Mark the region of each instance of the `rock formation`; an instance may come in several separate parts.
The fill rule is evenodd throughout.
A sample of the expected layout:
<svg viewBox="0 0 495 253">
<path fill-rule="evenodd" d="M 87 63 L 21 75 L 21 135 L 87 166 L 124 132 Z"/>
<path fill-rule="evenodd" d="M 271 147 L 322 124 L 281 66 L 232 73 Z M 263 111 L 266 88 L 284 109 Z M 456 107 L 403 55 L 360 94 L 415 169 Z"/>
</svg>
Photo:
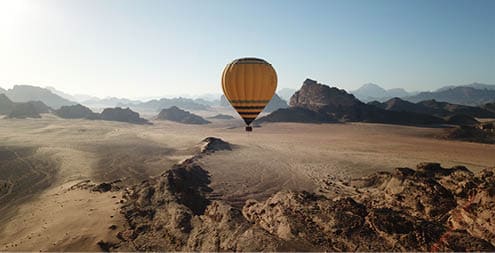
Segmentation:
<svg viewBox="0 0 495 253">
<path fill-rule="evenodd" d="M 495 133 L 493 129 L 493 125 L 489 128 L 483 129 L 483 126 L 487 125 L 486 122 L 485 124 L 471 125 L 463 125 L 453 128 L 445 129 L 443 133 L 439 137 L 443 139 L 455 140 L 473 142 L 492 144 L 495 144 Z"/>
<path fill-rule="evenodd" d="M 8 118 L 18 118 L 22 119 L 27 118 L 41 118 L 40 112 L 41 113 L 46 113 L 50 112 L 50 108 L 43 103 L 44 102 L 36 101 L 29 101 L 31 102 L 19 103 L 14 103 L 12 108 L 10 112 L 8 114 Z"/>
<path fill-rule="evenodd" d="M 389 111 L 370 105 L 363 103 L 350 94 L 343 90 L 317 83 L 316 81 L 308 79 L 305 80 L 301 89 L 294 94 L 290 101 L 290 108 L 287 110 L 279 110 L 267 116 L 260 118 L 258 122 L 271 122 L 280 121 L 305 122 L 301 119 L 297 119 L 294 115 L 304 115 L 301 113 L 313 111 L 303 116 L 310 122 L 330 122 L 334 121 L 345 122 L 361 122 L 382 123 L 397 124 L 418 125 L 441 124 L 445 122 L 443 119 L 429 115 L 410 112 L 403 112 Z"/>
<path fill-rule="evenodd" d="M 124 108 L 117 107 L 115 108 L 105 108 L 101 114 L 100 113 L 100 117 L 102 120 L 113 121 L 117 121 L 130 123 L 137 124 L 150 124 L 147 120 L 140 117 L 139 113 L 133 111 L 128 108 L 122 109 Z"/>
<path fill-rule="evenodd" d="M 62 118 L 73 119 L 79 118 L 84 119 L 99 119 L 99 114 L 95 113 L 88 108 L 80 104 L 76 104 L 78 105 L 64 106 L 63 106 L 59 109 L 54 111 L 54 113 L 58 116 Z"/>
<path fill-rule="evenodd" d="M 4 94 L 0 94 L 0 114 L 9 114 L 12 110 L 14 106 L 14 102 L 13 102 Z"/>
<path fill-rule="evenodd" d="M 181 123 L 188 124 L 206 124 L 210 123 L 210 122 L 197 115 L 191 113 L 187 111 L 182 110 L 175 106 L 173 106 L 167 109 L 162 109 L 155 119 L 160 120 L 168 120 Z"/>
<path fill-rule="evenodd" d="M 126 189 L 125 200 L 121 210 L 127 221 L 126 227 L 118 233 L 119 243 L 110 245 L 102 241 L 107 250 L 154 251 L 495 251 L 495 168 L 487 169 L 475 174 L 461 166 L 446 169 L 435 163 L 420 163 L 416 169 L 398 168 L 393 172 L 382 172 L 361 178 L 344 181 L 333 178 L 322 181 L 319 194 L 306 192 L 282 191 L 264 200 L 248 200 L 241 210 L 218 200 L 211 201 L 207 195 L 212 191 L 208 174 L 197 162 L 203 154 L 212 154 L 203 152 L 174 166 L 161 175 Z M 212 145 L 216 142 L 227 148 L 226 143 L 216 138 L 206 138 L 203 145 Z"/>
</svg>

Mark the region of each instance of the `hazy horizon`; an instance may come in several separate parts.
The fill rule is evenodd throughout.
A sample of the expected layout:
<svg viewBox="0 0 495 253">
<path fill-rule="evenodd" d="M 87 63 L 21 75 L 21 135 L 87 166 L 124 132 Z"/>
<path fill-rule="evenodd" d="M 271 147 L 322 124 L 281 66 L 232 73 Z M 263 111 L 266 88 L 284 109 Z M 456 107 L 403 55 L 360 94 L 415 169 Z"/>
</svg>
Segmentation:
<svg viewBox="0 0 495 253">
<path fill-rule="evenodd" d="M 115 97 L 136 98 L 221 93 L 220 78 L 224 66 L 235 58 L 253 56 L 265 59 L 273 65 L 279 76 L 279 88 L 298 89 L 306 78 L 351 91 L 366 83 L 375 83 L 386 89 L 403 88 L 409 91 L 433 90 L 448 85 L 461 85 L 475 82 L 495 84 L 495 30 L 494 1 L 304 1 L 256 1 L 138 1 L 67 1 L 1 0 L 0 6 L 0 87 L 7 89 L 18 83 L 43 87 L 49 86 L 70 94 L 84 94 L 101 97 Z"/>
</svg>

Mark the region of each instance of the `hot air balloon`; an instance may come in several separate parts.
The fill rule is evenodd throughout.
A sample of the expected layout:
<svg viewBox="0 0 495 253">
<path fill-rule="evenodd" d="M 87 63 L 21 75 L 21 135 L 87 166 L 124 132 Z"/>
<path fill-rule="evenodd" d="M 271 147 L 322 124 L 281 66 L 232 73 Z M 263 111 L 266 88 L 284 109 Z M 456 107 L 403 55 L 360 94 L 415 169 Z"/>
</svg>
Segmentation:
<svg viewBox="0 0 495 253">
<path fill-rule="evenodd" d="M 273 66 L 264 60 L 256 58 L 241 58 L 235 60 L 226 66 L 223 72 L 222 79 L 222 86 L 224 94 L 227 99 L 243 119 L 246 124 L 246 131 L 253 131 L 250 125 L 269 102 L 272 98 L 275 92 L 277 85 L 277 76 Z"/>
</svg>

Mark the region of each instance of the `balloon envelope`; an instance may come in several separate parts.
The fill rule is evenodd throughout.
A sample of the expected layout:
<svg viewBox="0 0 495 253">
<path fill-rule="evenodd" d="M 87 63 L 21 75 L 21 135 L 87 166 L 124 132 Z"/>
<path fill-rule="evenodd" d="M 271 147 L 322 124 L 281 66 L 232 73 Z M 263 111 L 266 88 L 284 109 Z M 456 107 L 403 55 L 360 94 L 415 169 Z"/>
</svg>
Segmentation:
<svg viewBox="0 0 495 253">
<path fill-rule="evenodd" d="M 227 99 L 240 115 L 248 126 L 249 126 L 269 102 L 272 98 L 275 92 L 277 85 L 277 76 L 275 70 L 269 63 L 264 60 L 256 58 L 241 58 L 234 61 L 226 66 L 223 72 L 222 79 L 222 86 L 224 94 Z"/>
</svg>

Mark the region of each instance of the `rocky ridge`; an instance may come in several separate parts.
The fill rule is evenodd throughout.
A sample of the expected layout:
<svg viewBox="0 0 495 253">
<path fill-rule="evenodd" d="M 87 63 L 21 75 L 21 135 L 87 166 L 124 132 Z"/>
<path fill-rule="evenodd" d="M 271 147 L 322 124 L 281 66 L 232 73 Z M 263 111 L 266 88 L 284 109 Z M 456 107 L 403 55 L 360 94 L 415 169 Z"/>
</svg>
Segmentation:
<svg viewBox="0 0 495 253">
<path fill-rule="evenodd" d="M 229 151 L 231 145 L 217 138 L 207 138 L 200 146 L 205 147 L 194 156 L 174 166 L 161 175 L 126 189 L 124 196 L 125 200 L 121 210 L 127 221 L 126 227 L 118 233 L 119 243 L 113 244 L 102 243 L 107 250 L 156 251 L 455 251 L 495 251 L 495 168 L 487 169 L 476 174 L 461 166 L 446 169 L 435 163 L 420 163 L 416 169 L 398 168 L 393 172 L 381 172 L 363 178 L 343 180 L 333 178 L 323 179 L 318 193 L 282 191 L 263 201 L 248 200 L 242 209 L 233 207 L 222 201 L 209 199 L 208 195 L 212 190 L 209 186 L 209 175 L 200 165 L 199 161 L 203 155 L 209 155 L 214 151 Z"/>
</svg>

